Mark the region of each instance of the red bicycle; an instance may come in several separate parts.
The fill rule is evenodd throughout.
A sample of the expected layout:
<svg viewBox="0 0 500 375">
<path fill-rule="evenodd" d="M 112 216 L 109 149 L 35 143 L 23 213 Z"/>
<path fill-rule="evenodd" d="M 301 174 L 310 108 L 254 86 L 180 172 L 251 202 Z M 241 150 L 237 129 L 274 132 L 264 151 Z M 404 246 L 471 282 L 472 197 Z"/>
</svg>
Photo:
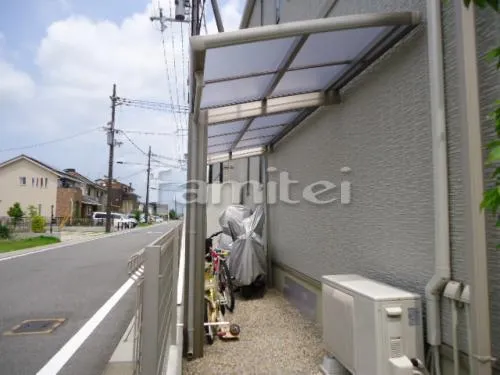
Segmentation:
<svg viewBox="0 0 500 375">
<path fill-rule="evenodd" d="M 207 239 L 205 252 L 206 254 L 206 260 L 211 263 L 211 273 L 214 277 L 214 281 L 217 283 L 216 290 L 218 290 L 222 313 L 224 314 L 226 308 L 233 313 L 235 306 L 234 287 L 226 260 L 231 251 L 218 248 L 214 248 L 213 245 L 212 238 L 221 233 L 219 232 L 214 234 Z"/>
</svg>

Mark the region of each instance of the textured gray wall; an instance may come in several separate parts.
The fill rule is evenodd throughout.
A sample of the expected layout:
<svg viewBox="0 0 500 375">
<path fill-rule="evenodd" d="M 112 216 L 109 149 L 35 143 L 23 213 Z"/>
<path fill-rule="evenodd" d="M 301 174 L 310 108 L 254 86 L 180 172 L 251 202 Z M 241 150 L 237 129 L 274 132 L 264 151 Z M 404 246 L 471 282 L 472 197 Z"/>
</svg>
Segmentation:
<svg viewBox="0 0 500 375">
<path fill-rule="evenodd" d="M 292 178 L 300 181 L 302 187 L 322 178 L 339 184 L 341 180 L 340 169 L 346 165 L 354 170 L 349 177 L 353 187 L 352 205 L 331 205 L 320 207 L 303 202 L 297 205 L 282 204 L 271 207 L 270 212 L 272 246 L 276 260 L 318 279 L 322 274 L 356 272 L 421 293 L 433 270 L 433 232 L 431 136 L 428 97 L 426 37 L 424 30 L 420 29 L 345 90 L 342 104 L 322 111 L 280 144 L 276 152 L 270 156 L 269 165 L 289 172 Z M 339 1 L 333 15 L 381 11 L 379 1 Z M 393 1 L 392 7 L 385 4 L 384 8 L 423 10 L 423 1 L 415 1 L 395 7 L 401 1 Z"/>
<path fill-rule="evenodd" d="M 322 178 L 339 184 L 342 178 L 338 170 L 348 165 L 353 171 L 349 178 L 353 187 L 351 205 L 313 206 L 304 202 L 297 205 L 278 204 L 270 207 L 271 245 L 276 260 L 317 279 L 323 274 L 355 272 L 423 294 L 425 285 L 433 272 L 433 203 L 431 137 L 426 35 L 425 28 L 421 27 L 345 89 L 342 104 L 321 111 L 308 120 L 283 141 L 269 159 L 269 165 L 290 173 L 292 179 L 301 181 L 292 190 L 294 197 L 298 197 L 303 187 Z M 456 65 L 455 16 L 452 1 L 444 6 L 443 21 L 449 167 L 450 224 L 452 259 L 452 278 L 466 283 L 468 279 L 464 242 L 464 192 L 462 184 L 461 126 L 459 119 L 458 81 Z M 500 19 L 490 11 L 479 11 L 477 15 L 477 33 L 483 137 L 484 145 L 495 136 L 492 126 L 486 119 L 494 100 L 500 98 L 500 75 L 480 57 L 500 42 Z M 494 248 L 500 241 L 494 218 L 488 215 L 487 222 L 493 348 L 495 356 L 500 356 L 500 253 Z M 425 13 L 425 0 L 339 0 L 330 16 L 377 12 L 419 10 Z M 326 1 L 283 0 L 281 22 L 315 18 Z M 451 343 L 450 315 L 448 306 L 443 303 L 443 334 L 445 342 Z M 270 7 L 264 23 L 274 23 L 274 1 L 265 2 Z M 466 349 L 464 330 L 460 332 L 461 349 Z M 260 24 L 260 7 L 253 18 L 254 25 Z M 272 173 L 269 180 L 277 181 L 277 173 Z"/>
</svg>

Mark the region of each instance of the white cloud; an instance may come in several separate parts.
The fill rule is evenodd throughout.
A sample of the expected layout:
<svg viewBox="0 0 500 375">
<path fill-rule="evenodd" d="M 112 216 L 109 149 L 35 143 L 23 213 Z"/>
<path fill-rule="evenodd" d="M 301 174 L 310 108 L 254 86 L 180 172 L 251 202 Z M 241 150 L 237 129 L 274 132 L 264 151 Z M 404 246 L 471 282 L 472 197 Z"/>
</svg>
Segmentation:
<svg viewBox="0 0 500 375">
<path fill-rule="evenodd" d="M 110 120 L 109 99 L 113 82 L 117 84 L 118 96 L 129 98 L 186 104 L 187 90 L 187 69 L 189 26 L 170 22 L 164 35 L 169 77 L 167 82 L 166 68 L 158 24 L 153 24 L 149 18 L 153 12 L 150 5 L 143 12 L 132 15 L 119 24 L 108 21 L 96 21 L 83 16 L 75 16 L 52 23 L 38 46 L 36 61 L 39 80 L 35 84 L 27 74 L 0 60 L 0 107 L 5 96 L 26 101 L 24 106 L 31 109 L 25 113 L 20 109 L 17 117 L 7 123 L 8 127 L 24 130 L 30 140 L 22 143 L 41 142 L 77 133 L 83 130 L 105 125 Z M 74 167 L 94 177 L 107 173 L 107 150 L 105 133 L 101 132 L 72 141 L 41 149 L 35 156 L 61 167 Z M 187 116 L 123 107 L 118 107 L 116 128 L 140 130 L 151 132 L 173 132 L 179 126 L 187 127 Z M 186 138 L 158 137 L 131 134 L 136 144 L 146 151 L 150 144 L 154 152 L 172 157 L 180 157 L 186 150 Z M 239 26 L 241 2 L 230 0 L 221 5 L 221 12 L 225 21 L 226 30 L 235 29 Z M 116 160 L 133 161 L 146 160 L 124 137 L 119 138 L 125 143 L 116 151 Z M 127 175 L 143 167 L 120 166 L 116 168 L 115 176 Z M 169 17 L 169 5 L 173 9 L 174 0 L 161 0 L 166 13 Z M 139 176 L 132 180 L 135 185 L 142 185 L 146 176 Z M 0 140 L 0 150 L 8 145 Z M 213 19 L 208 18 L 208 23 L 213 25 Z M 68 2 L 61 0 L 61 5 Z M 6 155 L 0 154 L 2 160 Z"/>
<path fill-rule="evenodd" d="M 18 70 L 12 65 L 4 61 L 0 60 L 0 102 L 22 101 L 33 97 L 35 90 L 35 85 L 30 76 L 24 72 Z"/>
<path fill-rule="evenodd" d="M 242 10 L 244 1 L 240 0 L 228 0 L 219 5 L 220 11 L 223 21 L 224 31 L 230 31 L 239 29 L 240 24 L 242 15 Z M 207 2 L 207 8 L 211 8 L 207 12 L 207 29 L 209 34 L 218 33 L 216 23 L 213 17 L 213 13 L 209 2 Z"/>
</svg>

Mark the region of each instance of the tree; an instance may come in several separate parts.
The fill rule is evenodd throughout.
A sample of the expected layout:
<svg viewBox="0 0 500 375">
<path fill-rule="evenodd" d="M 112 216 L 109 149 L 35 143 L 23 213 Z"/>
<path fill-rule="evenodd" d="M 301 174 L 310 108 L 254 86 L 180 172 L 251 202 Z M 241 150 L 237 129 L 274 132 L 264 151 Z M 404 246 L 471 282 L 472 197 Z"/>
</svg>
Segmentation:
<svg viewBox="0 0 500 375">
<path fill-rule="evenodd" d="M 19 202 L 15 202 L 13 206 L 10 207 L 7 213 L 10 218 L 11 216 L 11 219 L 15 227 L 17 225 L 24 215 L 24 213 L 22 210 Z"/>
<path fill-rule="evenodd" d="M 172 220 L 176 220 L 178 218 L 177 214 L 175 210 L 171 209 L 169 212 L 169 218 Z"/>
<path fill-rule="evenodd" d="M 32 219 L 31 228 L 34 233 L 45 233 L 45 224 L 46 226 L 45 218 L 39 215 L 35 215 Z"/>
<path fill-rule="evenodd" d="M 141 211 L 139 210 L 135 210 L 133 213 L 133 215 L 135 219 L 138 223 L 140 223 L 141 217 Z"/>
<path fill-rule="evenodd" d="M 31 219 L 38 215 L 38 211 L 34 205 L 30 205 L 27 207 L 28 215 Z"/>
</svg>

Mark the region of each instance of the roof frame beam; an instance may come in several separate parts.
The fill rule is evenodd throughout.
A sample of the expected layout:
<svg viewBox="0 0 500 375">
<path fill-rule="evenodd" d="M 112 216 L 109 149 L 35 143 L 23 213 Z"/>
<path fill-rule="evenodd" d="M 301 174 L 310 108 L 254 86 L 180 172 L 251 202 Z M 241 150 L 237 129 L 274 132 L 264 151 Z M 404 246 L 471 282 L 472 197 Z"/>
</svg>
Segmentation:
<svg viewBox="0 0 500 375">
<path fill-rule="evenodd" d="M 205 121 L 209 125 L 241 120 L 262 116 L 300 110 L 306 108 L 317 107 L 331 105 L 340 103 L 340 96 L 337 91 L 330 90 L 330 91 L 299 94 L 292 95 L 232 105 L 216 108 L 201 110 L 200 115 L 200 121 Z"/>
</svg>

